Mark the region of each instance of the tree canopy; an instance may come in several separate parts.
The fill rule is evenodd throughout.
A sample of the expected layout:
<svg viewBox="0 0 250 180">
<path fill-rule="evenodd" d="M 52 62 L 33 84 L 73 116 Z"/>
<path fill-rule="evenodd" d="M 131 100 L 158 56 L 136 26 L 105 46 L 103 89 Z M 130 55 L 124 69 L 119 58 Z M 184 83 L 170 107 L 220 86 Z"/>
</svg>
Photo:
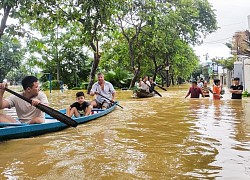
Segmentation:
<svg viewBox="0 0 250 180">
<path fill-rule="evenodd" d="M 39 33 L 39 36 L 32 36 L 31 33 L 22 31 L 22 35 L 29 34 L 26 40 L 30 58 L 34 63 L 32 64 L 38 66 L 45 72 L 49 72 L 59 79 L 67 83 L 71 81 L 75 76 L 80 78 L 81 81 L 89 81 L 89 90 L 93 83 L 96 71 L 100 70 L 106 72 L 110 77 L 117 75 L 114 79 L 121 83 L 114 83 L 118 86 L 123 86 L 125 82 L 132 87 L 139 76 L 148 75 L 166 82 L 170 78 L 173 84 L 178 78 L 187 79 L 199 62 L 195 54 L 190 45 L 200 44 L 203 38 L 217 29 L 216 17 L 211 5 L 207 0 L 166 0 L 162 1 L 154 0 L 130 0 L 126 1 L 122 0 L 73 0 L 69 1 L 63 0 L 54 0 L 48 1 L 44 0 L 16 1 L 12 1 L 1 1 L 0 7 L 4 10 L 3 18 L 10 16 L 19 20 L 19 32 L 24 26 L 28 25 L 31 30 Z M 121 73 L 121 67 L 125 68 L 127 76 Z M 1 28 L 0 34 L 11 32 Z M 1 27 L 7 27 L 2 25 L 7 22 L 3 19 Z M 14 28 L 12 32 L 17 32 L 18 28 Z"/>
</svg>

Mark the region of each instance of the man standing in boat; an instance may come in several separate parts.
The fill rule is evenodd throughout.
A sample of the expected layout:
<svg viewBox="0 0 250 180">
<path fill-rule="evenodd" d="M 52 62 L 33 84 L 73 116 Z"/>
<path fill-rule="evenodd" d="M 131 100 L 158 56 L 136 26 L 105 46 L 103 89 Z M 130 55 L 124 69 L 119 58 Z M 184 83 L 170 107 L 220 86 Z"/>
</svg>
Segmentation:
<svg viewBox="0 0 250 180">
<path fill-rule="evenodd" d="M 14 95 L 11 95 L 5 99 L 3 99 L 3 97 L 5 90 L 3 89 L 7 88 L 7 84 L 5 83 L 0 83 L 0 109 L 9 108 L 15 107 L 19 122 L 31 124 L 42 123 L 45 121 L 45 113 L 35 107 L 35 105 L 41 103 L 45 105 L 49 104 L 47 97 L 44 93 L 40 91 L 39 86 L 38 80 L 36 77 L 32 76 L 26 76 L 22 81 L 23 90 L 20 94 L 25 97 L 32 100 L 32 105 L 25 101 Z M 0 114 L 0 122 L 5 122 L 14 123 L 18 121 L 16 120 L 10 116 L 4 114 Z"/>
<path fill-rule="evenodd" d="M 98 108 L 106 109 L 110 107 L 115 100 L 115 95 L 116 93 L 113 86 L 110 82 L 104 80 L 104 74 L 100 73 L 97 74 L 98 80 L 96 83 L 94 83 L 90 92 L 91 97 L 92 96 L 96 95 L 96 99 L 94 99 L 91 103 L 92 106 Z"/>
</svg>

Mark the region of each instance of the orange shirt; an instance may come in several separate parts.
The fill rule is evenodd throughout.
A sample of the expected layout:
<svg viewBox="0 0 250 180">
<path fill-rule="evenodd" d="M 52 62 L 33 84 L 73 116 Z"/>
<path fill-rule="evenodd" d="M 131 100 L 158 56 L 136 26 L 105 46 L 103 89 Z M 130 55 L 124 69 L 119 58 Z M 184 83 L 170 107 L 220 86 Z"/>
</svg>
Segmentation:
<svg viewBox="0 0 250 180">
<path fill-rule="evenodd" d="M 221 87 L 219 86 L 214 85 L 213 88 L 213 93 L 216 93 L 214 94 L 213 95 L 213 99 L 220 99 L 220 97 Z"/>
</svg>

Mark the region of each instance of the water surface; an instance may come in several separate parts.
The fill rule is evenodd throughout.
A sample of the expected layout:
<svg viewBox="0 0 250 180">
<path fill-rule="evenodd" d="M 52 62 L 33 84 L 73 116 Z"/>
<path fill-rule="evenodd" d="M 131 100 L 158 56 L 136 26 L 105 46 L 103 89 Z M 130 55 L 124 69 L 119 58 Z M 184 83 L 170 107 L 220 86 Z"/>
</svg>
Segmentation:
<svg viewBox="0 0 250 180">
<path fill-rule="evenodd" d="M 114 112 L 97 120 L 58 132 L 48 134 L 32 138 L 5 141 L 0 143 L 0 179 L 95 179 L 250 179 L 250 108 L 250 99 L 236 100 L 231 100 L 228 92 L 221 101 L 214 101 L 210 99 L 184 99 L 188 87 L 176 87 L 170 89 L 166 92 L 156 89 L 164 96 L 145 99 L 131 99 L 132 91 L 118 91 L 118 99 L 124 110 L 118 107 Z M 52 91 L 51 95 L 47 92 L 51 106 L 58 109 L 67 107 L 73 101 L 76 91 L 66 91 L 62 93 L 58 91 Z M 90 96 L 85 97 L 90 100 Z"/>
</svg>

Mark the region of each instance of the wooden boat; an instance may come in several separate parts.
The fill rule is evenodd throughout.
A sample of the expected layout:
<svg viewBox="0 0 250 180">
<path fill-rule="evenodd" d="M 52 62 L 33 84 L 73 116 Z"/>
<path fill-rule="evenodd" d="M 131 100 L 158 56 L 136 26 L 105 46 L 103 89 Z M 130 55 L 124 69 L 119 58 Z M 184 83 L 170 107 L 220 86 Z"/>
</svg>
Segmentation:
<svg viewBox="0 0 250 180">
<path fill-rule="evenodd" d="M 141 98 L 147 98 L 155 96 L 154 95 L 154 93 L 147 92 L 144 90 L 137 90 L 136 93 L 136 97 Z"/>
<path fill-rule="evenodd" d="M 28 124 L 0 123 L 0 141 L 2 141 L 12 139 L 24 138 L 36 136 L 48 133 L 53 132 L 59 131 L 68 127 L 67 125 L 53 118 L 46 114 L 45 119 L 45 123 L 39 124 Z M 102 109 L 93 109 L 93 114 L 90 115 L 77 118 L 73 117 L 74 120 L 79 124 L 87 122 L 96 119 L 109 113 L 113 111 L 117 105 L 116 102 L 114 105 L 109 108 L 104 110 Z M 59 111 L 66 114 L 66 109 L 63 109 Z"/>
</svg>

